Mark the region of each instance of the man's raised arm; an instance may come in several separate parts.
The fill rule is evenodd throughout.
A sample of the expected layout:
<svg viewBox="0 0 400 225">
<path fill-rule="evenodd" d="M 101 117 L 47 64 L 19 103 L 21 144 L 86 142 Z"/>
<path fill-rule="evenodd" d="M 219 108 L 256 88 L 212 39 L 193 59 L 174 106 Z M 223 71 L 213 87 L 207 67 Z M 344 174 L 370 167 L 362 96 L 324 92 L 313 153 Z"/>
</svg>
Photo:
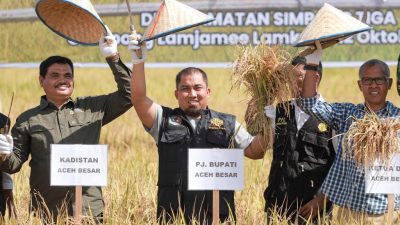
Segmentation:
<svg viewBox="0 0 400 225">
<path fill-rule="evenodd" d="M 317 95 L 317 86 L 319 78 L 318 74 L 317 73 L 318 67 L 322 53 L 322 49 L 321 45 L 319 41 L 314 42 L 316 46 L 316 50 L 311 54 L 307 56 L 306 55 L 307 65 L 304 67 L 306 71 L 305 77 L 303 83 L 302 93 L 301 94 L 303 98 L 308 98 L 313 97 Z"/>
<path fill-rule="evenodd" d="M 147 51 L 145 42 L 140 43 L 141 37 L 134 30 L 129 37 L 129 42 L 128 49 L 131 55 L 132 59 L 133 66 L 132 70 L 131 89 L 131 100 L 140 120 L 141 120 L 145 127 L 150 128 L 153 126 L 154 119 L 156 114 L 156 106 L 154 102 L 147 96 L 146 91 L 146 85 L 144 65 L 145 59 L 146 61 Z"/>
</svg>

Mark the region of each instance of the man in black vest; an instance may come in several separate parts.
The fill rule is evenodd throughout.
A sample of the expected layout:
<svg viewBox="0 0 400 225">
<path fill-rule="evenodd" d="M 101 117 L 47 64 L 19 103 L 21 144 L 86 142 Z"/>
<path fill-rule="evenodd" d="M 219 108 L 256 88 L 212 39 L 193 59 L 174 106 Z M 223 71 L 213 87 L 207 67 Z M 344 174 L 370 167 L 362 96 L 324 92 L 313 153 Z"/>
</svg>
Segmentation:
<svg viewBox="0 0 400 225">
<path fill-rule="evenodd" d="M 202 224 L 211 224 L 212 218 L 212 191 L 188 191 L 187 166 L 188 148 L 227 148 L 232 147 L 245 149 L 245 154 L 249 154 L 253 151 L 263 151 L 261 137 L 253 138 L 247 131 L 242 128 L 233 115 L 217 112 L 208 108 L 208 101 L 210 94 L 206 73 L 202 69 L 191 67 L 184 69 L 177 74 L 175 96 L 180 107 L 174 109 L 160 105 L 152 101 L 146 94 L 146 86 L 144 68 L 144 61 L 146 57 L 146 48 L 144 44 L 138 45 L 141 36 L 135 34 L 130 36 L 129 50 L 132 56 L 133 66 L 133 74 L 131 82 L 132 96 L 132 103 L 147 132 L 151 134 L 158 146 L 159 162 L 157 208 L 157 215 L 160 223 L 169 222 L 178 222 L 173 220 L 180 217 L 178 212 L 182 212 L 186 223 L 191 225 L 191 221 L 196 221 Z M 220 213 L 219 217 L 221 221 L 235 221 L 234 191 L 220 191 Z"/>
<path fill-rule="evenodd" d="M 282 104 L 278 104 L 277 108 L 270 106 L 265 107 L 265 114 L 272 119 L 275 132 L 273 147 L 273 159 L 272 159 L 268 185 L 264 193 L 265 202 L 265 208 L 268 224 L 272 221 L 274 214 L 278 214 L 281 218 L 286 218 L 292 222 L 305 225 L 306 221 L 316 217 L 319 213 L 321 219 L 323 214 L 330 211 L 332 207 L 331 203 L 324 204 L 325 200 L 323 196 L 317 193 L 326 176 L 335 157 L 335 151 L 332 142 L 332 131 L 327 125 L 304 113 L 297 104 L 297 101 L 291 101 L 289 107 L 289 114 L 286 113 Z M 303 57 L 295 57 L 292 62 L 295 67 L 295 73 L 297 77 L 298 88 L 301 89 L 305 73 L 304 67 L 307 60 Z M 256 159 L 262 158 L 264 154 L 260 153 L 249 157 Z M 318 71 L 320 78 L 322 77 L 322 65 L 320 64 Z"/>
<path fill-rule="evenodd" d="M 9 214 L 10 216 L 12 213 L 16 213 L 15 208 L 12 189 L 13 187 L 13 182 L 11 176 L 7 173 L 1 172 L 0 181 L 0 209 L 1 215 L 5 216 L 5 211 L 8 206 Z M 10 121 L 7 116 L 3 115 L 5 114 L 0 113 L 0 141 L 3 142 L 3 139 L 10 138 L 12 137 L 5 135 L 6 129 L 7 131 L 10 127 Z M 3 151 L 7 151 L 7 149 L 0 149 L 0 155 Z"/>
</svg>

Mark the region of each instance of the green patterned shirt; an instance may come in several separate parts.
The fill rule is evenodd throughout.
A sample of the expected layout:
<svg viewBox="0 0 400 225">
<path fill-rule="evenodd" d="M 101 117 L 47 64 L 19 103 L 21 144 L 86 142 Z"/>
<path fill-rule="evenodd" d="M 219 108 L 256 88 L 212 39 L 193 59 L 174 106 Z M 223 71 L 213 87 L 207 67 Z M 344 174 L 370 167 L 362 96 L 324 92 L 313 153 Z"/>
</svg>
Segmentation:
<svg viewBox="0 0 400 225">
<path fill-rule="evenodd" d="M 74 197 L 74 187 L 70 187 L 50 186 L 50 156 L 51 144 L 98 144 L 100 136 L 101 127 L 115 119 L 124 113 L 132 106 L 130 94 L 130 71 L 119 59 L 116 63 L 111 59 L 106 59 L 114 75 L 118 88 L 115 92 L 104 95 L 84 97 L 79 97 L 75 100 L 70 99 L 59 109 L 51 103 L 46 100 L 46 96 L 41 97 L 40 105 L 24 112 L 17 118 L 16 123 L 11 132 L 14 139 L 14 149 L 12 154 L 0 165 L 0 169 L 5 172 L 14 173 L 18 172 L 25 161 L 27 161 L 29 156 L 31 157 L 29 164 L 31 168 L 30 182 L 32 206 L 34 210 L 42 208 L 43 200 L 53 215 L 57 215 L 57 210 L 61 205 L 63 200 L 67 199 L 69 215 L 72 215 L 72 209 Z M 83 187 L 83 205 L 84 214 L 96 216 L 100 214 L 103 210 L 104 204 L 100 187 Z"/>
</svg>

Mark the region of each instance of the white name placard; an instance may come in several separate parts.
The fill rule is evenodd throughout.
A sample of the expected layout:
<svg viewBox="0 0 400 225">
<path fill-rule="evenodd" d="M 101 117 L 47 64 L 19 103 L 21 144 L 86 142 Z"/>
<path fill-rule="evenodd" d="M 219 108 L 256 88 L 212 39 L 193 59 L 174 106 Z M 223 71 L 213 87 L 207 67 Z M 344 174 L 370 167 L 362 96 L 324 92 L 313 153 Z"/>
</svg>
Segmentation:
<svg viewBox="0 0 400 225">
<path fill-rule="evenodd" d="M 243 175 L 244 171 L 244 153 L 242 149 L 189 149 L 188 158 L 188 190 L 239 190 L 243 189 L 244 183 Z"/>
<path fill-rule="evenodd" d="M 107 145 L 85 145 L 73 144 L 69 145 L 57 144 L 51 144 L 51 175 L 50 180 L 51 186 L 107 186 Z"/>
<path fill-rule="evenodd" d="M 397 153 L 392 156 L 391 160 L 387 163 L 386 162 L 382 163 L 375 162 L 372 166 L 367 167 L 365 170 L 365 175 L 366 193 L 394 194 L 400 194 L 400 153 Z"/>
</svg>

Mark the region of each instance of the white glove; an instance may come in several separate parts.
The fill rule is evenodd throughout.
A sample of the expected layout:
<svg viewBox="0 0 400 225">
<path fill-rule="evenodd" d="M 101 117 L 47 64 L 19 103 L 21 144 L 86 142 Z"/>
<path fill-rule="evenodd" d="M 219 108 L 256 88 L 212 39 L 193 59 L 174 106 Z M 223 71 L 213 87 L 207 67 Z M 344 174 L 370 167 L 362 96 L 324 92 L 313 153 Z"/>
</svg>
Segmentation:
<svg viewBox="0 0 400 225">
<path fill-rule="evenodd" d="M 141 63 L 145 61 L 147 57 L 147 51 L 146 44 L 145 42 L 139 43 L 141 39 L 142 38 L 140 34 L 137 34 L 135 30 L 133 31 L 132 32 L 130 36 L 129 34 L 129 38 L 128 51 L 130 52 L 132 60 L 132 63 L 135 64 Z"/>
<path fill-rule="evenodd" d="M 312 54 L 305 56 L 307 64 L 318 65 L 321 59 L 322 55 L 323 52 L 322 47 L 319 41 L 316 41 L 315 44 L 316 48 Z"/>
<path fill-rule="evenodd" d="M 5 154 L 7 155 L 11 153 L 13 149 L 13 139 L 11 135 L 0 134 L 0 154 Z"/>
<path fill-rule="evenodd" d="M 100 49 L 101 52 L 104 57 L 108 57 L 116 55 L 118 51 L 117 48 L 117 42 L 115 38 L 112 33 L 106 25 L 105 27 L 107 31 L 107 36 L 102 35 L 99 41 L 99 45 Z"/>
<path fill-rule="evenodd" d="M 266 116 L 273 120 L 275 120 L 276 116 L 276 110 L 274 106 L 273 105 L 269 105 L 264 107 L 264 112 Z"/>
</svg>

